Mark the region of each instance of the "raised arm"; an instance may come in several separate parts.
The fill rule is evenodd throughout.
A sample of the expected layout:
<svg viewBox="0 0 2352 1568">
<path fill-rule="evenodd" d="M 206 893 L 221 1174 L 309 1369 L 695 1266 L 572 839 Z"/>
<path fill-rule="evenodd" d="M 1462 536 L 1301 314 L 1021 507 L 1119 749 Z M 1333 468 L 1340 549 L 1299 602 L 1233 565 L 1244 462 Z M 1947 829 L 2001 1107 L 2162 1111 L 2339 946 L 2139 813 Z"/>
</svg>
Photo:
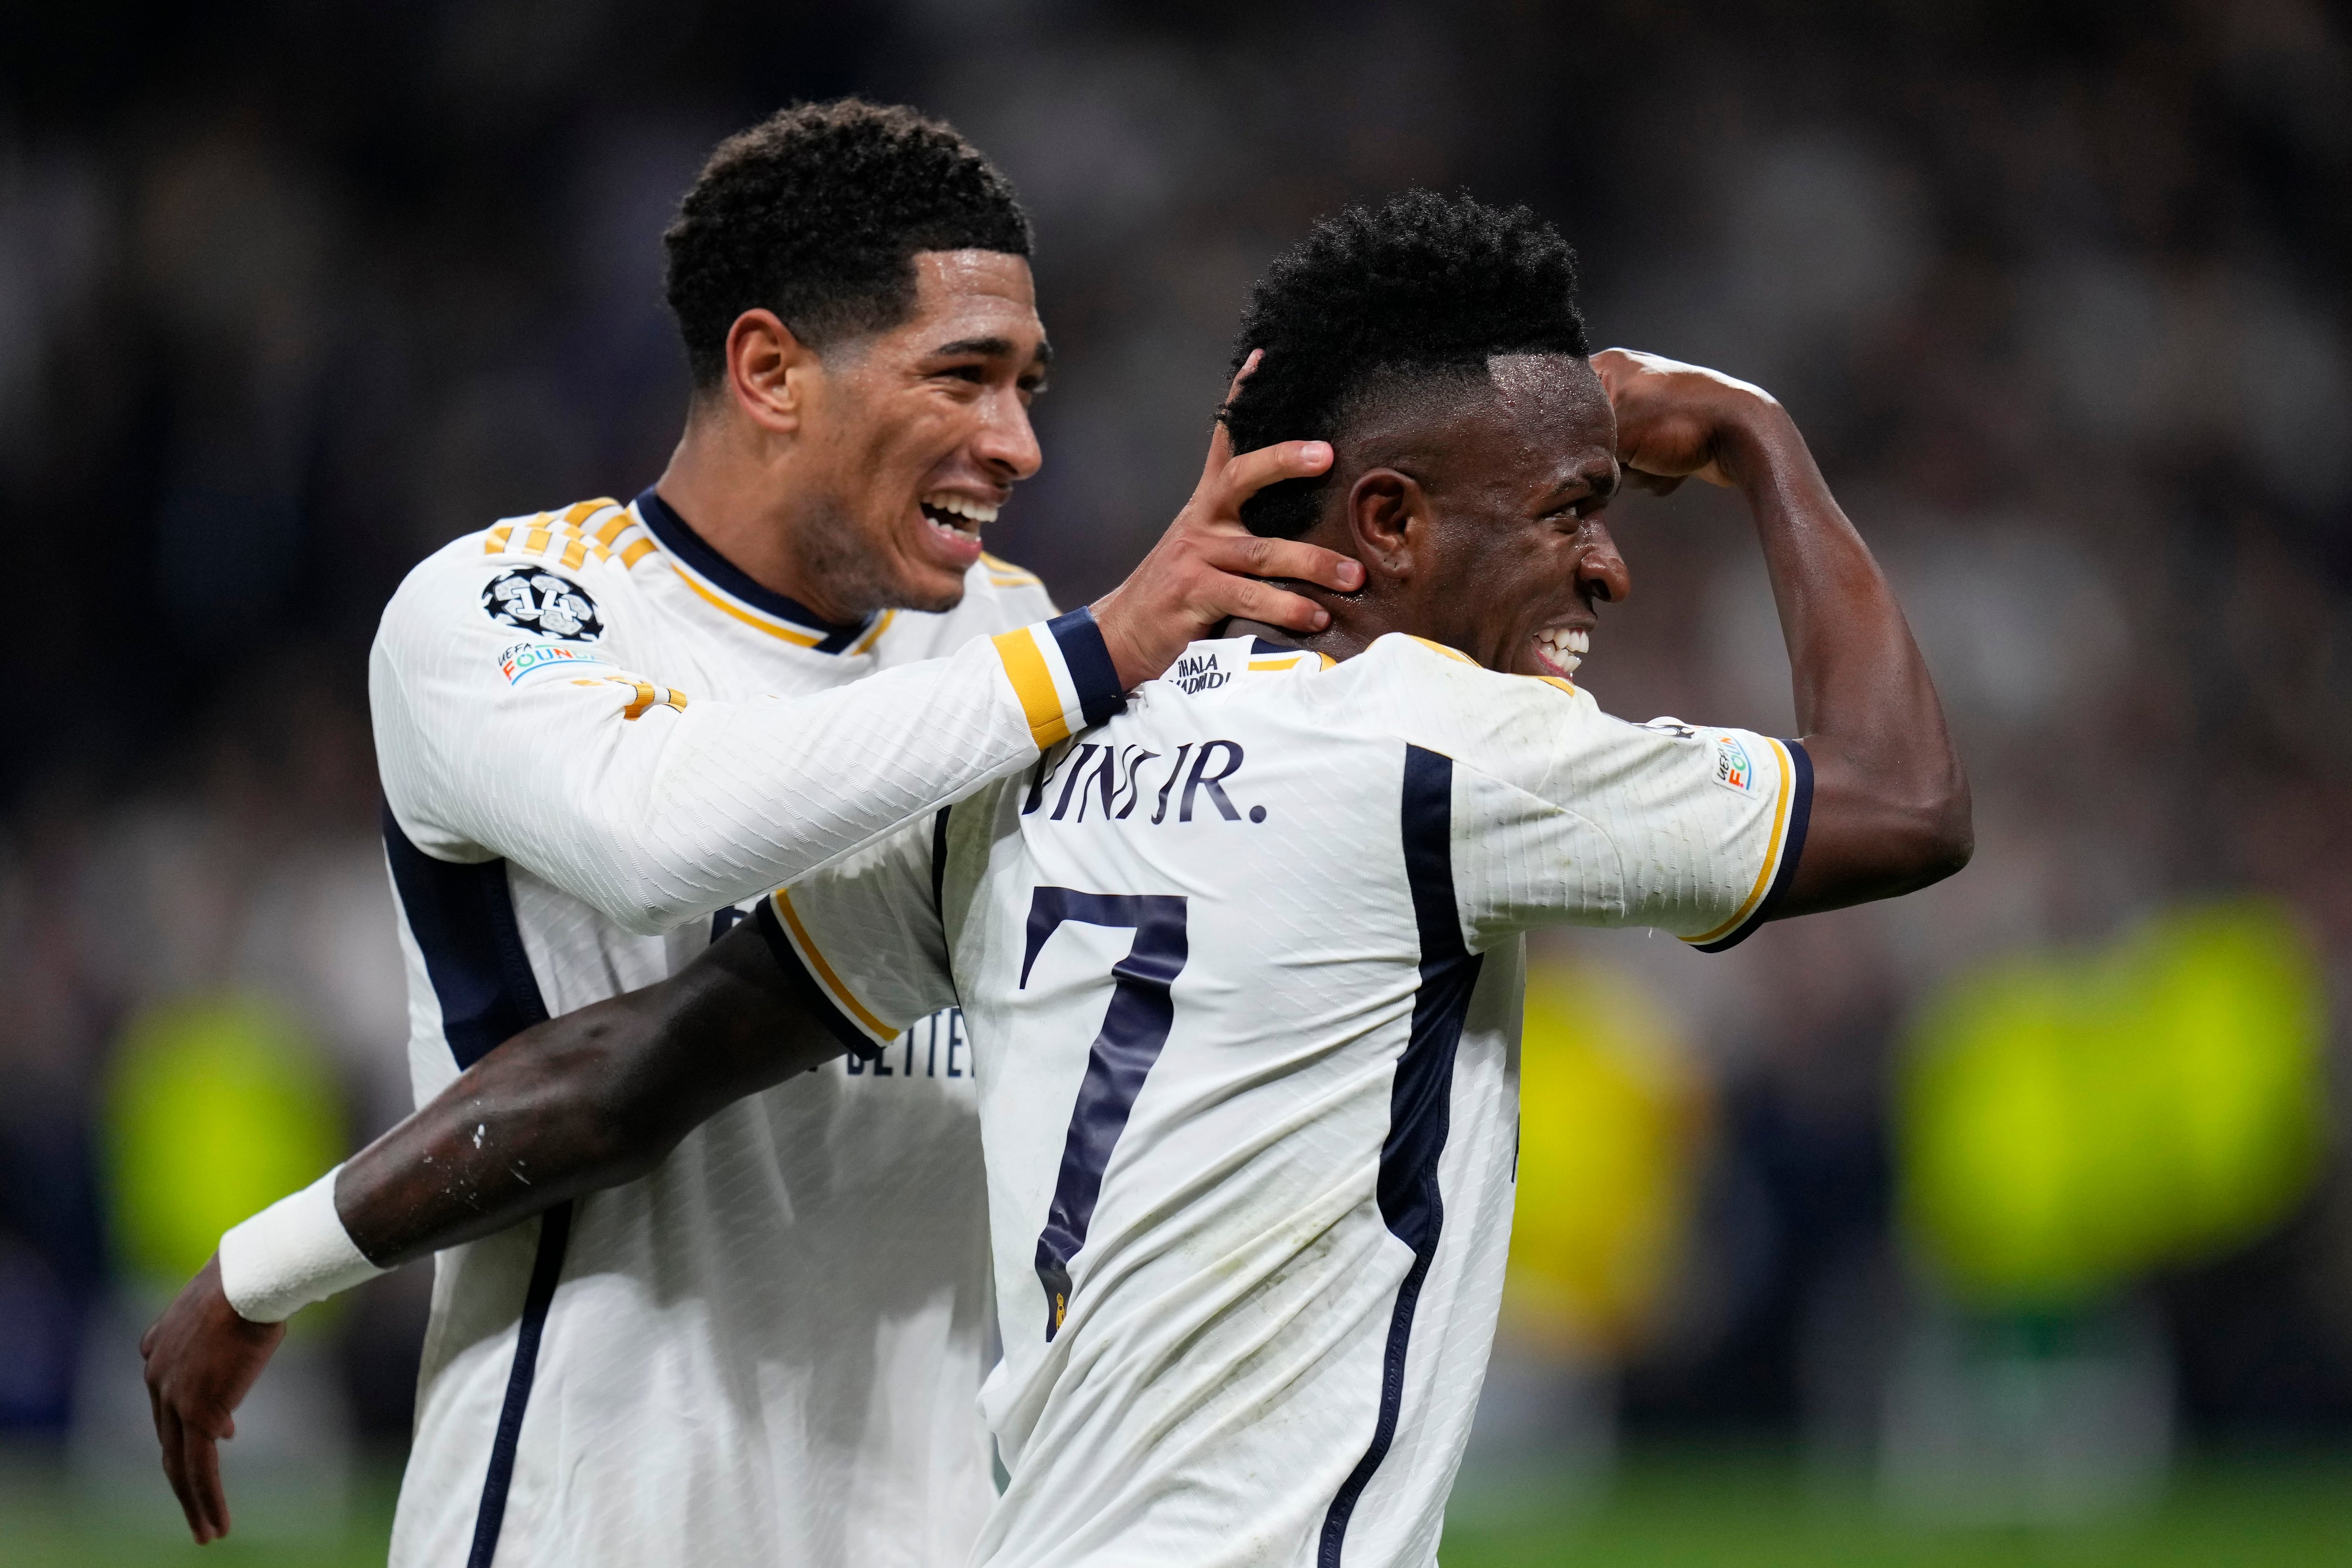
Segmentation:
<svg viewBox="0 0 2352 1568">
<path fill-rule="evenodd" d="M 848 1036 L 807 987 L 763 904 L 761 916 L 737 928 L 670 978 L 537 1026 L 492 1049 L 434 1100 L 320 1183 L 247 1223 L 246 1247 L 273 1255 L 240 1260 L 240 1303 L 265 1321 L 245 1317 L 230 1300 L 217 1254 L 147 1332 L 141 1346 L 164 1468 L 198 1542 L 226 1534 L 229 1520 L 215 1445 L 234 1434 L 233 1413 L 273 1354 L 291 1311 L 392 1267 L 502 1229 L 578 1195 L 626 1182 L 654 1167 L 688 1131 L 725 1105 L 869 1043 Z"/>
<path fill-rule="evenodd" d="M 1795 878 L 1772 916 L 1797 915 L 1899 894 L 1948 877 L 1967 863 L 1973 847 L 1969 787 L 1929 675 L 1896 601 L 1864 541 L 1837 505 L 1792 418 L 1768 393 L 1715 372 L 1613 348 L 1592 358 L 1614 406 L 1626 481 L 1664 493 L 1690 475 L 1739 489 L 1748 500 L 1766 560 L 1790 661 L 1797 721 L 1812 769 L 1811 816 Z"/>
</svg>

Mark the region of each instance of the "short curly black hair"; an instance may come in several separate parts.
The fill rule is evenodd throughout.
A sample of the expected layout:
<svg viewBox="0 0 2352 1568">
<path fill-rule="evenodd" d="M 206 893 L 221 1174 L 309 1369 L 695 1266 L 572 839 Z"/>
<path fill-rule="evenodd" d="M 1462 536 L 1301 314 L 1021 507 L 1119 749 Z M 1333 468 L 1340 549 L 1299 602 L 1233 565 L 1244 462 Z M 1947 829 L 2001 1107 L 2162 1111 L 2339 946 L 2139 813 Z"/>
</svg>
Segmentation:
<svg viewBox="0 0 2352 1568">
<path fill-rule="evenodd" d="M 1339 441 L 1355 415 L 1392 391 L 1409 392 L 1433 377 L 1484 375 L 1488 356 L 1499 353 L 1589 353 L 1586 330 L 1575 302 L 1576 258 L 1558 231 L 1526 207 L 1495 208 L 1472 199 L 1412 189 L 1375 206 L 1352 205 L 1318 223 L 1305 240 L 1276 259 L 1255 288 L 1243 317 L 1232 368 L 1237 370 L 1254 349 L 1265 357 L 1222 413 L 1236 452 L 1293 438 Z M 1330 475 L 1272 485 L 1243 506 L 1244 522 L 1260 535 L 1297 537 L 1314 525 Z"/>
<path fill-rule="evenodd" d="M 726 335 L 745 310 L 769 308 L 814 349 L 897 325 L 912 310 L 915 294 L 914 254 L 925 250 L 980 249 L 1029 257 L 1033 230 L 1008 179 L 952 127 L 904 107 L 850 99 L 788 107 L 717 146 L 663 237 L 667 253 L 666 298 L 679 325 L 695 385 L 709 388 L 723 375 Z"/>
</svg>

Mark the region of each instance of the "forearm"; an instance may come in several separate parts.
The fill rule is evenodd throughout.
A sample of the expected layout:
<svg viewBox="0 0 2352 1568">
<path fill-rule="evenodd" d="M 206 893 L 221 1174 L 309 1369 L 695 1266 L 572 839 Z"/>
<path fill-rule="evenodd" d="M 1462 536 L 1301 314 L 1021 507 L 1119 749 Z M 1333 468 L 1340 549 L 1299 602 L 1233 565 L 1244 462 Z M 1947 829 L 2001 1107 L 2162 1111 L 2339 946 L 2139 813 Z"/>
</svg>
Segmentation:
<svg viewBox="0 0 2352 1568">
<path fill-rule="evenodd" d="M 1726 452 L 1726 467 L 1748 498 L 1777 602 L 1790 659 L 1796 721 L 1813 765 L 1815 838 L 1810 841 L 1784 912 L 1794 913 L 1900 893 L 1941 879 L 1967 861 L 1971 842 L 1968 785 L 1928 671 L 1895 595 L 1863 539 L 1840 509 L 1792 421 L 1776 405 L 1746 425 Z"/>
<path fill-rule="evenodd" d="M 326 1178 L 231 1229 L 220 1246 L 220 1290 L 241 1318 L 270 1323 L 409 1259 L 502 1229 L 576 1195 L 625 1181 L 653 1167 L 687 1132 L 725 1105 L 841 1054 L 845 1044 L 810 1005 L 805 974 L 781 965 L 759 921 L 741 925 L 668 980 L 540 1025 L 497 1046 L 430 1103 Z"/>
<path fill-rule="evenodd" d="M 631 996 L 614 999 L 528 1031 L 489 1052 L 436 1099 L 347 1162 L 335 1184 L 335 1207 L 348 1235 L 372 1262 L 385 1268 L 499 1231 L 570 1198 L 630 1179 L 652 1167 L 677 1138 L 663 1139 L 663 1117 L 628 1114 L 614 1090 L 629 1056 L 648 1054 L 652 1022 Z"/>
<path fill-rule="evenodd" d="M 840 1043 L 810 1016 L 748 924 L 669 979 L 541 1024 L 495 1048 L 427 1105 L 346 1163 L 335 1187 L 335 1207 L 348 1235 L 372 1262 L 386 1268 L 500 1230 L 569 1198 L 631 1180 L 654 1167 L 688 1131 L 724 1106 L 841 1054 Z"/>
</svg>

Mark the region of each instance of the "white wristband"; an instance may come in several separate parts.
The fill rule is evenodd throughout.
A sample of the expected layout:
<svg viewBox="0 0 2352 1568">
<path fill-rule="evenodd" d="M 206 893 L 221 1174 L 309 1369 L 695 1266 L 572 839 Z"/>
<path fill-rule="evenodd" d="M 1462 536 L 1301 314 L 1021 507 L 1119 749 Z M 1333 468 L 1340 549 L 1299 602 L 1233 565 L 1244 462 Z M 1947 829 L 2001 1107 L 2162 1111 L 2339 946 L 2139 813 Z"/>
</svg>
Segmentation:
<svg viewBox="0 0 2352 1568">
<path fill-rule="evenodd" d="M 301 1307 L 326 1299 L 387 1272 L 370 1262 L 351 1239 L 335 1208 L 334 1189 L 341 1164 L 311 1185 L 278 1202 L 226 1232 L 218 1247 L 223 1293 L 238 1314 L 252 1322 L 282 1322 Z"/>
</svg>

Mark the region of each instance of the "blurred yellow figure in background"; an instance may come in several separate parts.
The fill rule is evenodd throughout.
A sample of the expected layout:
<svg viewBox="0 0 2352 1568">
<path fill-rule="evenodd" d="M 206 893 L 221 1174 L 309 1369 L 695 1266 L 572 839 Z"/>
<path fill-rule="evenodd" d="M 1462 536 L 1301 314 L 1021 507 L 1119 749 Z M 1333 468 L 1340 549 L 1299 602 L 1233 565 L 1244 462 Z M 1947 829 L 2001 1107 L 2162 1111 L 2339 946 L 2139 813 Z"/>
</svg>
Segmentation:
<svg viewBox="0 0 2352 1568">
<path fill-rule="evenodd" d="M 313 1181 L 340 1159 L 345 1142 L 344 1108 L 330 1066 L 301 1025 L 280 1008 L 258 997 L 214 996 L 174 1000 L 152 1008 L 131 1024 L 110 1077 L 105 1122 L 106 1163 L 113 1236 L 122 1262 L 134 1273 L 168 1285 L 205 1266 L 224 1229 L 279 1195 Z"/>
<path fill-rule="evenodd" d="M 1912 1037 L 1898 1118 L 1905 1220 L 1946 1285 L 1966 1302 L 1982 1307 L 2063 1305 L 2114 1289 L 2157 1267 L 2213 1255 L 2252 1239 L 2284 1218 L 2316 1173 L 2326 1137 L 2322 987 L 2306 940 L 2280 909 L 2251 900 L 2168 913 L 2089 960 L 2033 957 L 1979 971 L 1952 983 L 1924 1011 Z"/>
<path fill-rule="evenodd" d="M 72 1458 L 80 1487 L 118 1527 L 178 1534 L 178 1511 L 156 1476 L 153 1419 L 135 1347 L 158 1296 L 210 1258 L 223 1229 L 284 1192 L 309 1184 L 338 1162 L 346 1145 L 346 1104 L 333 1065 L 300 1017 L 263 995 L 217 993 L 163 1001 L 131 1018 L 109 1070 L 100 1126 L 110 1232 L 119 1268 L 121 1296 L 88 1337 L 77 1387 Z M 239 1492 L 239 1535 L 318 1545 L 339 1535 L 349 1502 L 355 1459 L 352 1421 L 334 1353 L 336 1313 L 295 1325 L 268 1385 L 237 1411 L 236 1439 L 223 1451 L 223 1468 Z"/>
<path fill-rule="evenodd" d="M 1612 1361 L 1641 1338 L 1671 1279 L 1685 1239 L 1709 1121 L 1705 1085 L 1670 1019 L 1631 979 L 1606 968 L 1530 959 L 1522 1045 L 1517 1203 L 1504 1307 L 1503 1331 L 1527 1351 L 1564 1359 Z"/>
</svg>

